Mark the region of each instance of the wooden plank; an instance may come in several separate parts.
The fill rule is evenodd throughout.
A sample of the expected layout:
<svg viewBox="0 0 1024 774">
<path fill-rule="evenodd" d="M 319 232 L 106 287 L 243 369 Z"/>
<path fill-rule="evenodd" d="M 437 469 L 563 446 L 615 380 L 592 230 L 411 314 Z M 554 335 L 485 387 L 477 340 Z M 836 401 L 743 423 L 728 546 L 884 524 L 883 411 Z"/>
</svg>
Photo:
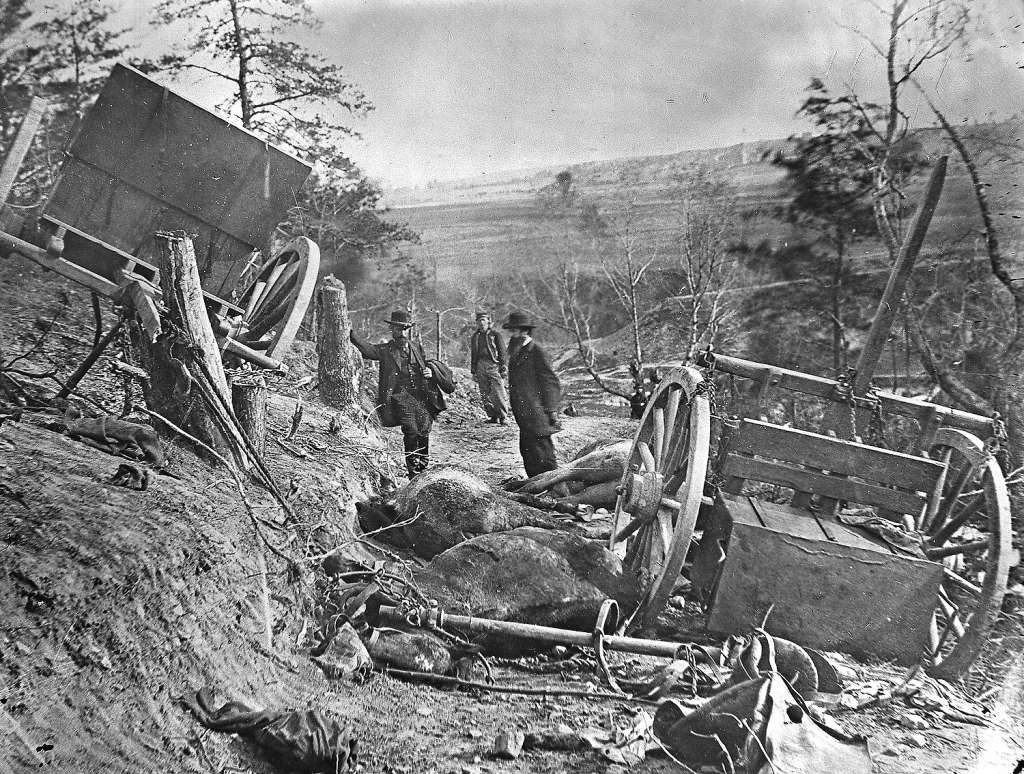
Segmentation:
<svg viewBox="0 0 1024 774">
<path fill-rule="evenodd" d="M 734 523 L 748 523 L 755 527 L 759 524 L 765 528 L 775 532 L 795 535 L 810 540 L 824 540 L 826 536 L 809 511 L 788 507 L 780 508 L 751 497 L 747 497 L 752 512 L 756 515 L 757 521 L 748 522 L 750 511 L 740 509 L 734 516 Z"/>
<path fill-rule="evenodd" d="M 20 126 L 0 169 L 0 204 L 6 203 L 25 157 L 31 147 L 35 135 L 41 122 L 47 106 L 46 100 L 36 95 L 31 101 Z"/>
<path fill-rule="evenodd" d="M 788 487 L 800 492 L 805 492 L 864 505 L 882 507 L 903 514 L 919 515 L 927 498 L 918 494 L 809 470 L 797 467 L 791 464 L 756 459 L 734 453 L 729 453 L 720 473 L 727 478 L 731 476 Z"/>
<path fill-rule="evenodd" d="M 869 482 L 895 486 L 908 491 L 931 492 L 943 466 L 935 461 L 795 429 L 783 427 L 755 420 L 744 420 L 737 435 L 732 439 L 731 449 L 736 452 L 800 464 L 844 475 L 855 476 Z"/>
</svg>

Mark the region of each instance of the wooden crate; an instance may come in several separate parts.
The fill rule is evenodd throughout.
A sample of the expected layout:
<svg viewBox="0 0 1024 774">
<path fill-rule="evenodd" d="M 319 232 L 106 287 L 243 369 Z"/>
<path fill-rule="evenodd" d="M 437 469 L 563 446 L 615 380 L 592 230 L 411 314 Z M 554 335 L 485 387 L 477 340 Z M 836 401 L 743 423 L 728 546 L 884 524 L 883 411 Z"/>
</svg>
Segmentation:
<svg viewBox="0 0 1024 774">
<path fill-rule="evenodd" d="M 743 496 L 719 495 L 695 556 L 692 581 L 709 602 L 708 629 L 723 634 L 745 633 L 760 623 L 771 606 L 767 629 L 770 633 L 812 647 L 915 664 L 921 658 L 942 577 L 942 564 L 901 554 L 867 533 L 800 509 Z"/>
</svg>

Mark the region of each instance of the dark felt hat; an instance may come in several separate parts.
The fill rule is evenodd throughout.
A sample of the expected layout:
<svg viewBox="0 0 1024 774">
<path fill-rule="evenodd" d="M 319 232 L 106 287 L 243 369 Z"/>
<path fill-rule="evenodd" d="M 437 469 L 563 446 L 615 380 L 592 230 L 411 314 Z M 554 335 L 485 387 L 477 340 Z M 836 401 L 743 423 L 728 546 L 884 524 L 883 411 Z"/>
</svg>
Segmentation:
<svg viewBox="0 0 1024 774">
<path fill-rule="evenodd" d="M 511 312 L 502 327 L 506 329 L 523 328 L 531 329 L 535 327 L 535 323 L 531 317 L 526 313 L 522 312 Z"/>
<path fill-rule="evenodd" d="M 491 318 L 491 314 L 487 311 L 478 309 L 475 314 L 475 318 L 478 319 L 487 318 Z"/>
<path fill-rule="evenodd" d="M 391 313 L 390 319 L 384 321 L 390 325 L 400 325 L 404 327 L 412 327 L 414 324 L 411 313 L 403 310 L 396 310 Z"/>
</svg>

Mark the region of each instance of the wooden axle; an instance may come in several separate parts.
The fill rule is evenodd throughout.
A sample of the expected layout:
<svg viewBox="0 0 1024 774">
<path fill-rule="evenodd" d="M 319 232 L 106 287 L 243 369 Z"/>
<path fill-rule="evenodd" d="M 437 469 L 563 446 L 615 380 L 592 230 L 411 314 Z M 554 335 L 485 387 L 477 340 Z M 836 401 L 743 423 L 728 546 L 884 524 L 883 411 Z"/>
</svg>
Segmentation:
<svg viewBox="0 0 1024 774">
<path fill-rule="evenodd" d="M 719 371 L 754 380 L 767 380 L 769 386 L 793 391 L 836 402 L 846 402 L 836 380 L 742 359 L 709 352 L 702 354 L 700 364 L 710 366 Z M 929 421 L 929 417 L 936 416 L 941 426 L 961 429 L 985 439 L 991 434 L 992 423 L 990 418 L 922 401 L 918 401 L 891 393 L 878 391 L 875 395 L 881 403 L 883 411 L 915 419 L 923 424 Z M 859 409 L 870 409 L 872 404 L 871 398 L 858 396 L 853 399 Z"/>
<path fill-rule="evenodd" d="M 471 616 L 449 614 L 437 609 L 420 608 L 413 611 L 412 616 L 422 627 L 455 628 L 471 634 L 485 634 L 509 637 L 519 637 L 556 644 L 586 647 L 593 647 L 595 643 L 595 633 L 563 629 L 519 622 L 501 621 Z M 682 643 L 603 634 L 603 647 L 609 650 L 674 659 L 679 657 L 680 652 L 690 647 L 690 643 Z M 397 607 L 381 606 L 379 615 L 382 622 L 408 625 L 409 620 Z M 693 652 L 702 652 L 711 658 L 719 658 L 720 648 L 703 647 Z"/>
</svg>

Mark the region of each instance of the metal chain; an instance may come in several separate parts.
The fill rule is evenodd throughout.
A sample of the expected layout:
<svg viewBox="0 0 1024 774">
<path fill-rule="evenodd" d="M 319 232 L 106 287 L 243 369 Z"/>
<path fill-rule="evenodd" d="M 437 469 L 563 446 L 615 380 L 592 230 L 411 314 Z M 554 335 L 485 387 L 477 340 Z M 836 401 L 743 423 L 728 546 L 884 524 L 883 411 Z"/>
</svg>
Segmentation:
<svg viewBox="0 0 1024 774">
<path fill-rule="evenodd" d="M 868 428 L 868 442 L 872 445 L 882 448 L 889 448 L 884 434 L 885 426 L 881 400 L 877 393 L 875 385 L 872 381 L 869 384 L 866 399 L 871 402 L 871 415 Z"/>
<path fill-rule="evenodd" d="M 984 440 L 985 451 L 994 458 L 1003 470 L 1008 470 L 1008 435 L 1005 423 L 1002 419 L 1000 412 L 996 411 L 992 416 L 990 422 L 990 436 Z"/>
<path fill-rule="evenodd" d="M 849 440 L 858 441 L 856 409 L 856 402 L 853 393 L 853 383 L 856 373 L 856 369 L 851 367 L 847 367 L 846 371 L 836 377 L 836 385 L 835 389 L 837 401 L 846 403 L 849 410 L 850 432 L 850 436 Z"/>
</svg>

